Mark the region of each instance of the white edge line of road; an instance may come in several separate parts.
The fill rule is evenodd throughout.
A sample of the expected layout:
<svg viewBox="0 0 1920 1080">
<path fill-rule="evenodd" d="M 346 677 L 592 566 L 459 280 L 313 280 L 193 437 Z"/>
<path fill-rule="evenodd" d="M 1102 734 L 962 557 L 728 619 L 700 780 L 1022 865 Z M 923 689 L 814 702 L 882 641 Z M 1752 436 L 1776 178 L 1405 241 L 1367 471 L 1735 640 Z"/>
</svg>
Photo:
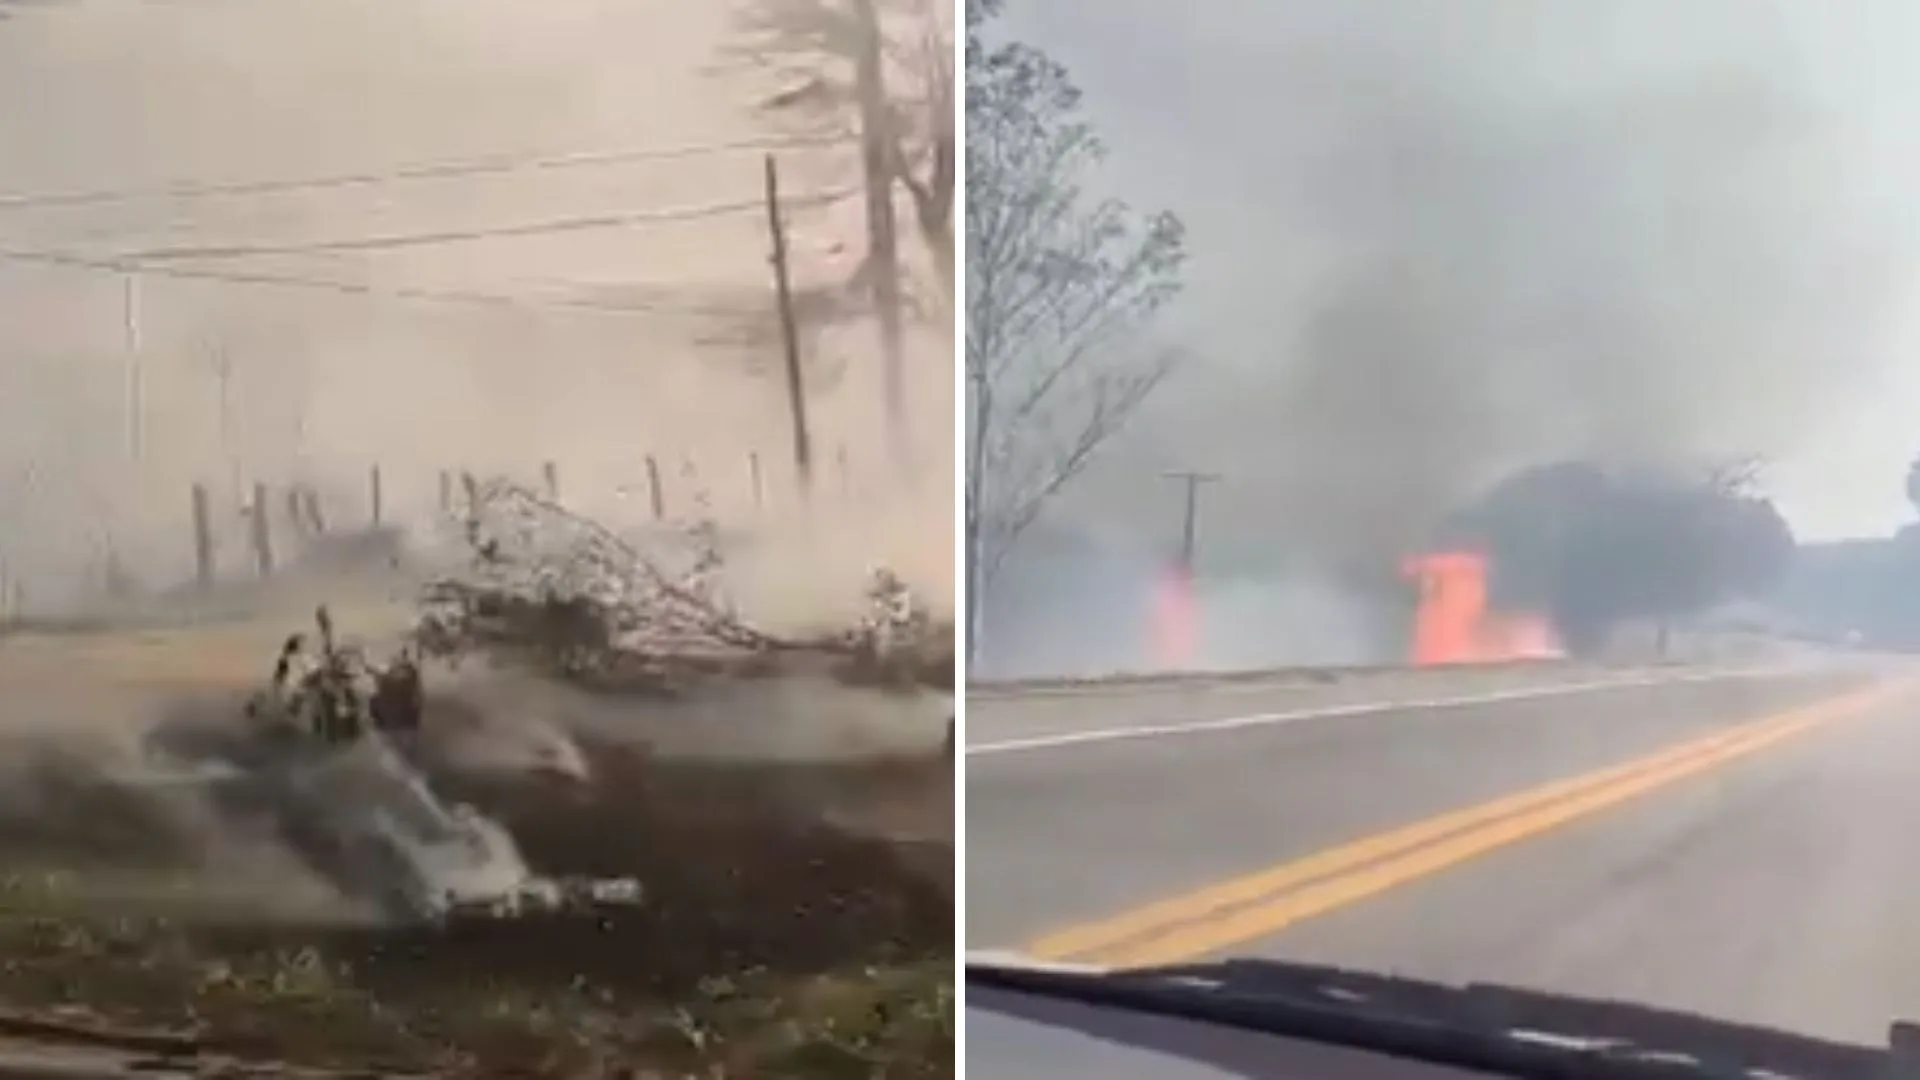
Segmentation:
<svg viewBox="0 0 1920 1080">
<path fill-rule="evenodd" d="M 1253 727 L 1274 726 L 1309 720 L 1338 718 L 1398 711 L 1424 711 L 1468 707 L 1654 685 L 1779 676 L 1814 670 L 1823 665 L 1797 664 L 1760 668 L 1674 673 L 1526 687 L 1441 698 L 1373 701 L 1252 714 L 1186 722 L 1097 729 L 992 742 L 966 747 L 966 757 L 1045 750 L 1116 741 L 1220 732 Z"/>
</svg>

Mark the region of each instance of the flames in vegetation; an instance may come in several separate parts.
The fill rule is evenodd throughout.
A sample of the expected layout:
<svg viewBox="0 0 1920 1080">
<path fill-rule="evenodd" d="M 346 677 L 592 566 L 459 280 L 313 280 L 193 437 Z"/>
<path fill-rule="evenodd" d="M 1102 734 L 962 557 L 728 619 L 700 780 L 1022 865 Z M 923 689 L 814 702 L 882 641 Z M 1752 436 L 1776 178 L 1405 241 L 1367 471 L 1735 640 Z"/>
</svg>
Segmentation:
<svg viewBox="0 0 1920 1080">
<path fill-rule="evenodd" d="M 1565 655 L 1550 617 L 1536 612 L 1497 612 L 1488 607 L 1488 560 L 1482 553 L 1471 551 L 1436 552 L 1407 560 L 1404 573 L 1415 582 L 1419 595 L 1410 661 L 1417 665 L 1499 662 L 1554 658 Z"/>
<path fill-rule="evenodd" d="M 1761 592 L 1785 571 L 1796 549 L 1792 533 L 1770 500 L 1758 494 L 1752 465 L 1713 470 L 1702 476 L 1614 472 L 1586 462 L 1567 462 L 1515 472 L 1446 524 L 1436 550 L 1409 560 L 1402 569 L 1418 590 L 1410 659 L 1417 664 L 1508 661 L 1590 653 L 1603 647 L 1614 628 L 1631 620 L 1663 622 Z"/>
</svg>

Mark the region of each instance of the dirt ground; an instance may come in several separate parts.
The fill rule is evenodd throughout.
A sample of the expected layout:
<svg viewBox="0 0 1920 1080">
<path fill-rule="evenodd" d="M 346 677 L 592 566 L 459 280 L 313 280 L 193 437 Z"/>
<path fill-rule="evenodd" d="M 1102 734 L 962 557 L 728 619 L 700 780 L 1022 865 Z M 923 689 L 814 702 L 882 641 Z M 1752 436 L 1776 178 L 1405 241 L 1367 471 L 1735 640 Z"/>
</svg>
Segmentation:
<svg viewBox="0 0 1920 1080">
<path fill-rule="evenodd" d="M 14 762 L 0 796 L 0 1009 L 37 1023 L 54 1020 L 124 1043 L 127 1028 L 170 1033 L 149 1046 L 179 1054 L 236 1054 L 405 1074 L 597 1077 L 623 1075 L 935 1077 L 953 1073 L 953 764 L 932 739 L 850 753 L 755 755 L 744 720 L 738 754 L 682 753 L 645 735 L 664 721 L 634 710 L 632 732 L 620 731 L 620 707 L 602 704 L 588 726 L 561 719 L 589 765 L 590 781 L 570 784 L 503 770 L 450 769 L 432 779 L 443 795 L 470 802 L 506 825 L 538 873 L 632 876 L 645 892 L 640 905 L 423 930 L 369 924 L 317 899 L 305 908 L 290 902 L 297 868 L 226 838 L 213 845 L 153 807 L 152 795 L 41 767 L 82 745 L 109 746 L 118 728 L 137 726 L 184 699 L 231 701 L 251 638 L 241 645 L 77 639 L 72 646 L 0 641 L 0 733 Z M 712 708 L 670 717 L 671 724 L 724 723 Z"/>
</svg>

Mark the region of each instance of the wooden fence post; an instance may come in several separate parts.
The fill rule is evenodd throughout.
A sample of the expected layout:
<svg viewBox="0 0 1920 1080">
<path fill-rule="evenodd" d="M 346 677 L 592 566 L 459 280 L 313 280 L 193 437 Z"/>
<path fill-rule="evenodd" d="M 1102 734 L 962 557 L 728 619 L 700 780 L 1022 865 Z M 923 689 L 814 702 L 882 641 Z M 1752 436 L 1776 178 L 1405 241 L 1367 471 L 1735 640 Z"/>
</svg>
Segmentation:
<svg viewBox="0 0 1920 1080">
<path fill-rule="evenodd" d="M 316 489 L 310 486 L 302 486 L 302 498 L 311 535 L 318 536 L 324 535 L 327 530 L 326 520 Z"/>
<path fill-rule="evenodd" d="M 655 520 L 662 520 L 664 516 L 664 497 L 660 472 L 657 460 L 654 455 L 648 455 L 645 460 L 649 486 L 652 515 Z"/>
<path fill-rule="evenodd" d="M 288 486 L 285 492 L 285 511 L 288 522 L 296 537 L 303 540 L 308 538 L 308 523 L 306 519 L 300 486 L 296 484 Z"/>
<path fill-rule="evenodd" d="M 208 492 L 204 484 L 196 482 L 191 486 L 191 514 L 197 586 L 202 590 L 208 590 L 213 584 L 214 566 L 210 505 Z"/>
<path fill-rule="evenodd" d="M 255 482 L 253 489 L 253 496 L 250 511 L 250 520 L 252 539 L 259 576 L 264 580 L 271 577 L 274 569 L 269 518 L 267 511 L 267 489 L 263 482 Z"/>
</svg>

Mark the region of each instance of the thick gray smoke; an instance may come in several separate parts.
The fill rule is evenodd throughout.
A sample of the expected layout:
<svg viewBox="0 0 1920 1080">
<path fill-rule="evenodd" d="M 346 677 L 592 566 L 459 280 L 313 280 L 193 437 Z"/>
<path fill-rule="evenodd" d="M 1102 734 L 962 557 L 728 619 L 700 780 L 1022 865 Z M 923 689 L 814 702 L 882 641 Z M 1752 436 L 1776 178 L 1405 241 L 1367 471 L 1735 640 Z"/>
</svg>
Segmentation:
<svg viewBox="0 0 1920 1080">
<path fill-rule="evenodd" d="M 760 107 L 779 80 L 733 62 L 736 4 L 601 0 L 556 5 L 484 0 L 137 3 L 73 0 L 24 7 L 0 24 L 0 98 L 36 105 L 0 113 L 0 249 L 102 258 L 159 250 L 286 246 L 654 214 L 632 227 L 577 228 L 394 248 L 172 259 L 139 279 L 131 305 L 120 274 L 0 257 L 0 579 L 28 585 L 28 607 L 51 610 L 100 585 L 109 552 L 151 586 L 189 577 L 188 483 L 210 485 L 222 571 L 243 576 L 250 566 L 239 505 L 255 482 L 317 485 L 336 525 L 366 520 L 369 465 L 383 466 L 385 513 L 394 520 L 432 509 L 438 469 L 458 466 L 535 480 L 552 459 L 567 500 L 597 513 L 647 517 L 645 456 L 657 456 L 670 514 L 690 514 L 700 493 L 722 521 L 741 522 L 756 511 L 749 453 L 757 451 L 768 516 L 797 505 L 767 250 L 762 149 L 778 148 L 789 213 L 792 273 L 803 296 L 848 280 L 859 260 L 864 216 L 858 197 L 801 203 L 858 184 L 857 147 L 780 148 L 785 130 Z M 866 319 L 806 323 L 813 428 L 824 486 L 861 509 L 859 530 L 782 521 L 799 572 L 767 570 L 769 603 L 805 607 L 813 590 L 856 594 L 872 562 L 893 564 L 931 596 L 951 592 L 951 344 L 938 318 L 908 327 L 916 447 L 930 479 L 906 495 L 881 428 L 876 332 Z M 13 196 L 337 176 L 383 176 L 423 163 L 629 153 L 621 162 L 189 197 L 38 203 Z M 128 371 L 139 369 L 139 452 L 129 452 Z M 348 292 L 245 284 L 260 277 L 346 283 Z M 425 301 L 418 293 L 516 298 L 517 306 Z M 219 281 L 166 276 L 181 271 L 229 276 Z"/>
<path fill-rule="evenodd" d="M 1417 86 L 1364 103 L 1342 102 L 1353 128 L 1315 168 L 1318 203 L 1352 240 L 1353 255 L 1305 326 L 1279 388 L 1272 464 L 1278 505 L 1294 512 L 1287 528 L 1322 554 L 1387 562 L 1501 469 L 1563 453 L 1659 461 L 1787 446 L 1847 373 L 1869 360 L 1895 285 L 1877 217 L 1846 197 L 1816 114 L 1765 73 L 1725 68 L 1578 105 L 1490 105 L 1451 98 L 1444 85 Z"/>
<path fill-rule="evenodd" d="M 1132 201 L 1175 208 L 1190 221 L 1195 273 L 1172 331 L 1199 356 L 1078 493 L 1082 514 L 1151 536 L 1174 535 L 1175 494 L 1139 482 L 1160 467 L 1201 467 L 1226 474 L 1206 495 L 1201 568 L 1276 570 L 1300 560 L 1362 579 L 1387 574 L 1442 516 L 1512 469 L 1565 458 L 1661 462 L 1748 452 L 1788 458 L 1871 385 L 1890 355 L 1899 299 L 1920 247 L 1904 206 L 1915 170 L 1875 134 L 1877 120 L 1920 120 L 1920 90 L 1878 43 L 1909 20 L 1889 5 L 1857 4 L 1787 12 L 1759 3 L 1515 5 L 1470 0 L 1381 11 L 1371 6 L 1295 2 L 1254 8 L 1204 0 L 1177 8 L 1132 1 L 1074 10 L 1031 4 L 1011 21 L 1072 65 L 1116 154 L 1114 181 Z"/>
</svg>

